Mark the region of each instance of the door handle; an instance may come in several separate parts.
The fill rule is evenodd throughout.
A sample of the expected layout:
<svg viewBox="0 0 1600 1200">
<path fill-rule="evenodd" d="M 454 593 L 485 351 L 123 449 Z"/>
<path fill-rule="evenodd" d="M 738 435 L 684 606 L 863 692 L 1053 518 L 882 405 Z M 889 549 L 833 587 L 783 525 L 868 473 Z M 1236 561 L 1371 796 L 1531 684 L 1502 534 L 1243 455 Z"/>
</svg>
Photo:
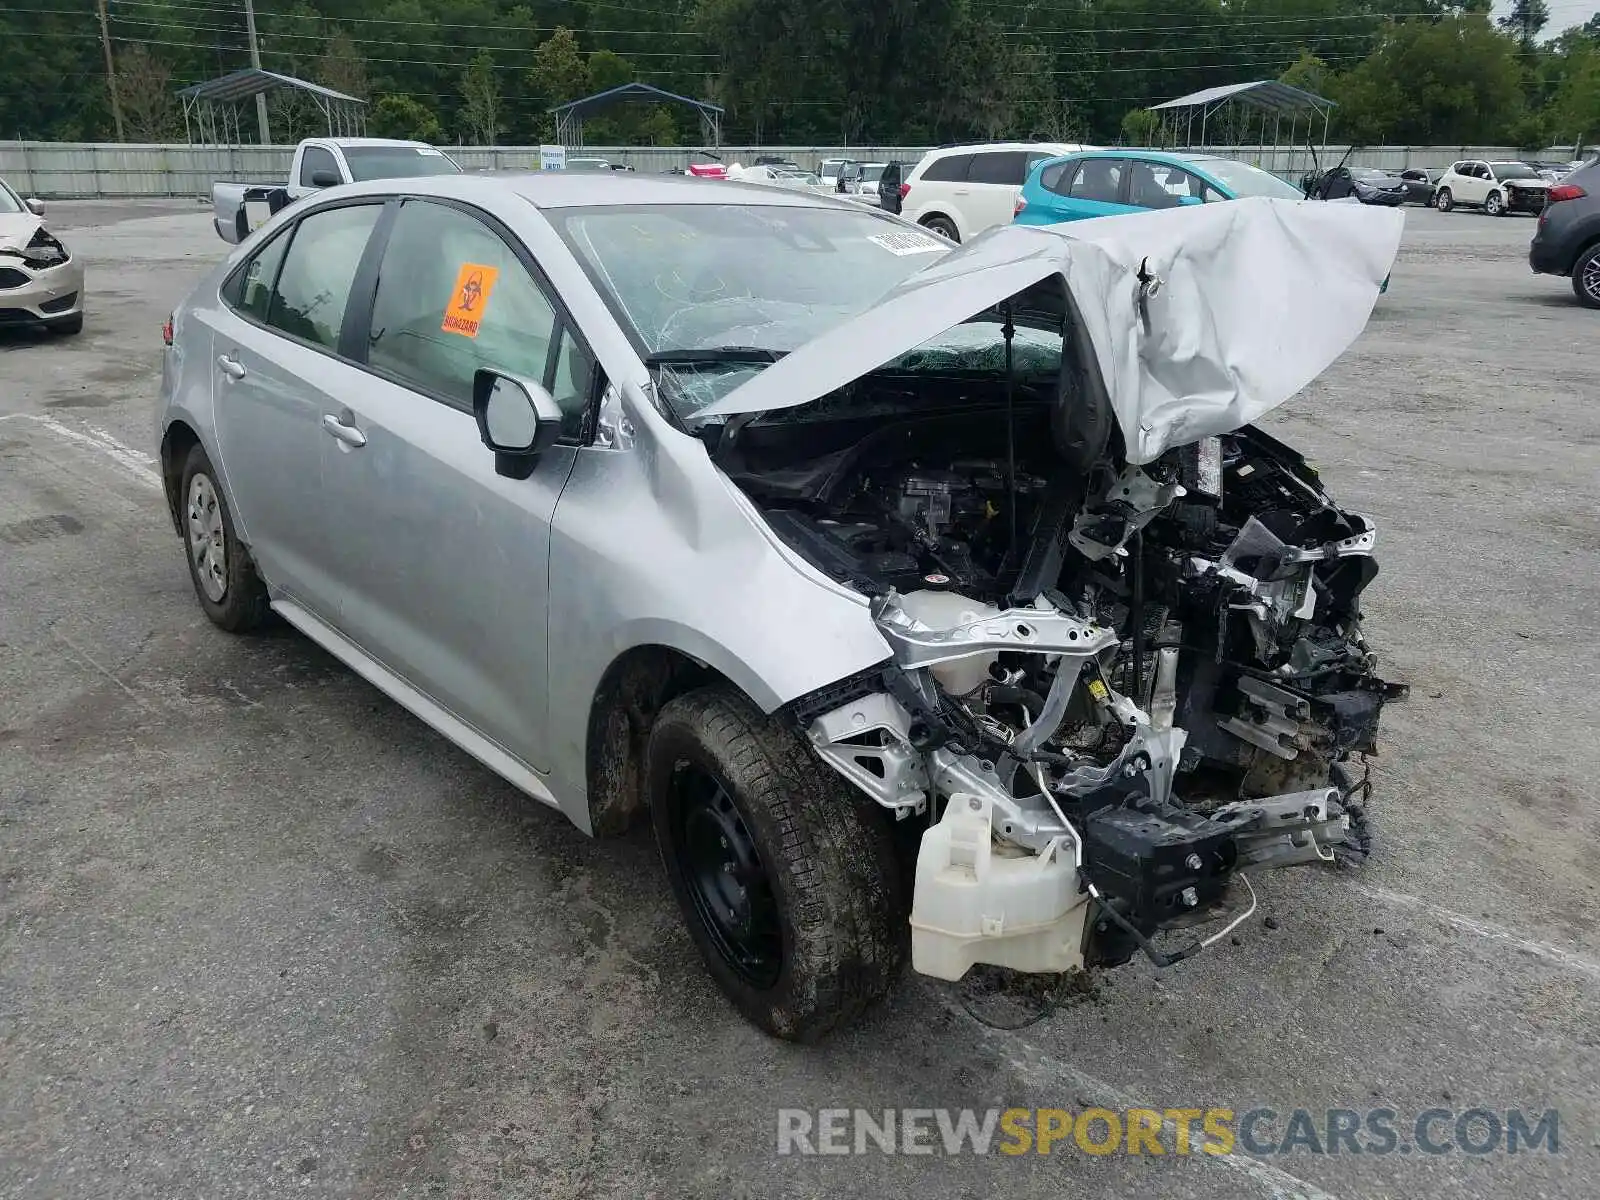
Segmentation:
<svg viewBox="0 0 1600 1200">
<path fill-rule="evenodd" d="M 243 364 L 226 354 L 218 355 L 217 363 L 223 373 L 233 379 L 243 379 L 247 372 Z"/>
<path fill-rule="evenodd" d="M 367 440 L 363 432 L 352 424 L 347 423 L 334 414 L 323 414 L 322 424 L 325 431 L 346 446 L 357 448 L 364 446 Z"/>
</svg>

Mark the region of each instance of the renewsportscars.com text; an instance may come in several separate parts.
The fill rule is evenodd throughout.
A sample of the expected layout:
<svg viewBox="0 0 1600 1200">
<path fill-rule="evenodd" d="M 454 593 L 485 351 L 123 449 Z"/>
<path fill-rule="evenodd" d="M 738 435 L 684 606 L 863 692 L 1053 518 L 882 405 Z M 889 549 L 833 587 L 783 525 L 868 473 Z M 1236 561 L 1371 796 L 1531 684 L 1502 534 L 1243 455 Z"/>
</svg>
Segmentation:
<svg viewBox="0 0 1600 1200">
<path fill-rule="evenodd" d="M 985 1109 L 911 1108 L 869 1110 L 860 1108 L 780 1109 L 776 1117 L 778 1155 L 1019 1155 L 1063 1153 L 1149 1155 L 1407 1155 L 1559 1153 L 1559 1113 L 1555 1110 L 1431 1108 L 1407 1115 L 1390 1108 L 1279 1111 L 1271 1108 L 1130 1108 L 1121 1110 L 1094 1107 L 1082 1109 L 1040 1108 Z"/>
</svg>

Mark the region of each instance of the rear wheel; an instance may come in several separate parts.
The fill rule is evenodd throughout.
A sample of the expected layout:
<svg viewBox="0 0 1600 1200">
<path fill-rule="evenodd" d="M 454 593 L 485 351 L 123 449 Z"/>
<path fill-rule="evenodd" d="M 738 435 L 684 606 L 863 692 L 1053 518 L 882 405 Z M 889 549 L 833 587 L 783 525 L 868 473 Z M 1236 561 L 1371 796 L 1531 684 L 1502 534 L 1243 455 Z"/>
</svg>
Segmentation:
<svg viewBox="0 0 1600 1200">
<path fill-rule="evenodd" d="M 748 1020 L 779 1038 L 813 1042 L 851 1019 L 890 988 L 902 969 L 908 937 L 907 914 L 887 822 L 871 802 L 820 762 L 794 732 L 772 720 L 731 688 L 713 686 L 678 697 L 663 708 L 653 728 L 648 751 L 649 795 L 654 831 L 671 886 L 699 951 L 716 983 Z"/>
<path fill-rule="evenodd" d="M 190 573 L 198 601 L 211 622 L 230 632 L 247 632 L 265 623 L 270 611 L 266 590 L 244 546 L 238 541 L 230 513 L 205 450 L 197 443 L 189 452 L 183 471 L 181 522 Z"/>
<path fill-rule="evenodd" d="M 921 224 L 930 231 L 955 243 L 960 243 L 960 235 L 955 225 L 949 218 L 939 215 L 934 215 L 924 219 Z"/>
<path fill-rule="evenodd" d="M 1484 209 L 1487 214 L 1493 216 L 1501 216 L 1505 214 L 1505 206 L 1501 193 L 1493 190 L 1485 199 Z"/>
<path fill-rule="evenodd" d="M 1436 194 L 1435 205 L 1438 211 L 1447 213 L 1451 211 L 1454 206 L 1453 196 L 1449 188 L 1440 188 Z"/>
<path fill-rule="evenodd" d="M 1580 302 L 1590 307 L 1600 308 L 1600 244 L 1596 244 L 1581 254 L 1574 266 L 1571 277 L 1575 295 Z"/>
</svg>

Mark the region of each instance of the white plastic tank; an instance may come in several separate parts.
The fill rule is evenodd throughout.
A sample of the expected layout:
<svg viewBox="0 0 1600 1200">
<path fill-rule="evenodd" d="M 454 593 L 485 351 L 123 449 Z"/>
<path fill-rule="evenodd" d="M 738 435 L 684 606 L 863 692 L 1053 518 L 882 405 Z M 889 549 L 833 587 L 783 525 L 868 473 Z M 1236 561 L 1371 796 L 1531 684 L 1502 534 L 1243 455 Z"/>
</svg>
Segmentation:
<svg viewBox="0 0 1600 1200">
<path fill-rule="evenodd" d="M 960 980 L 974 964 L 985 963 L 1027 972 L 1061 972 L 1081 966 L 1088 895 L 1080 892 L 1070 839 L 1058 839 L 1040 855 L 994 840 L 991 803 L 982 797 L 958 792 L 951 798 L 942 819 L 924 833 L 917 862 L 911 924 L 913 968 L 920 973 L 946 980 Z"/>
<path fill-rule="evenodd" d="M 952 628 L 997 615 L 1000 611 L 996 606 L 980 602 L 953 592 L 919 590 L 900 597 L 900 607 L 911 617 L 932 629 L 941 630 Z M 930 672 L 946 692 L 952 695 L 966 695 L 987 680 L 990 666 L 997 658 L 997 652 L 987 651 L 931 666 Z"/>
</svg>

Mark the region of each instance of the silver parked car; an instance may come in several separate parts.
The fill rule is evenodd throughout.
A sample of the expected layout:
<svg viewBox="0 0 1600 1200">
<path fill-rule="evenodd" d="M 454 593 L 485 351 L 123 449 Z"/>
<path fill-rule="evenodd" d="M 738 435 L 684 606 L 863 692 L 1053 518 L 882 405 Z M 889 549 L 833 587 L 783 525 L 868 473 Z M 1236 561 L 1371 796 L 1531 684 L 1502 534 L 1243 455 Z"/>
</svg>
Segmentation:
<svg viewBox="0 0 1600 1200">
<path fill-rule="evenodd" d="M 595 835 L 649 814 L 672 888 L 709 970 L 744 1015 L 783 1038 L 818 1038 L 887 990 L 904 964 L 948 980 L 983 962 L 1035 973 L 1193 954 L 1249 915 L 1224 913 L 1244 869 L 1363 852 L 1358 757 L 1372 747 L 1386 688 L 1359 633 L 1359 596 L 1374 573 L 1371 523 L 1334 505 L 1303 458 L 1247 423 L 1324 367 L 1360 330 L 1398 245 L 1399 225 L 1334 206 L 1213 206 L 1101 225 L 1095 241 L 1006 227 L 960 248 L 883 212 L 808 192 L 605 172 L 375 181 L 331 190 L 280 213 L 204 280 L 172 317 L 164 370 L 159 456 L 200 607 L 222 629 L 245 632 L 275 612 L 482 762 Z M 1270 262 L 1289 256 L 1279 290 L 1310 305 L 1297 335 L 1209 265 L 1226 226 Z M 1140 383 L 1131 338 L 1194 320 L 1197 302 L 1229 340 L 1227 366 L 1262 390 L 1232 395 L 1217 382 L 1224 348 L 1205 331 L 1147 351 Z M 1221 928 L 1170 954 L 1152 935 L 1210 914 Z"/>
<path fill-rule="evenodd" d="M 58 334 L 78 334 L 84 323 L 83 296 L 85 275 L 82 263 L 44 226 L 44 206 L 38 199 L 24 199 L 0 179 L 0 327 L 21 325 L 45 328 Z"/>
</svg>

